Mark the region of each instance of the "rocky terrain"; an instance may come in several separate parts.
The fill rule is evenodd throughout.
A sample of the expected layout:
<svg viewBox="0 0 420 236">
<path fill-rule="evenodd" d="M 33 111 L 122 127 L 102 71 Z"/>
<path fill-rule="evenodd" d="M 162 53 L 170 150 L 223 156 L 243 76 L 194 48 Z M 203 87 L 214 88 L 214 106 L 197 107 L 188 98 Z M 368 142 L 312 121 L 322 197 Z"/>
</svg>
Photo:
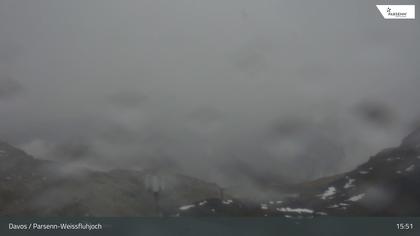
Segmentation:
<svg viewBox="0 0 420 236">
<path fill-rule="evenodd" d="M 216 185 L 171 172 L 159 173 L 160 176 L 165 176 L 167 180 L 167 189 L 159 194 L 159 211 L 156 207 L 153 194 L 146 187 L 145 181 L 148 176 L 158 174 L 154 171 L 135 171 L 127 170 L 95 171 L 88 169 L 67 169 L 56 162 L 38 160 L 28 155 L 24 152 L 5 143 L 0 143 L 0 202 L 0 216 L 151 216 L 171 214 L 171 210 L 180 205 L 206 198 L 219 196 L 219 190 Z"/>
<path fill-rule="evenodd" d="M 217 185 L 168 171 L 146 170 L 141 171 L 125 170 L 98 171 L 82 168 L 70 169 L 55 162 L 36 159 L 22 151 L 5 143 L 0 143 L 0 216 L 280 216 L 298 218 L 303 218 L 330 215 L 335 216 L 420 216 L 420 128 L 404 139 L 400 146 L 383 150 L 355 169 L 349 172 L 287 187 L 287 192 L 294 191 L 296 195 L 263 201 L 247 200 L 243 198 L 237 199 L 227 195 L 220 197 L 220 189 Z M 165 179 L 165 186 L 159 186 L 164 190 L 159 193 L 159 204 L 156 205 L 155 197 L 146 184 L 148 177 L 158 175 Z M 273 189 L 280 192 L 286 189 Z"/>
<path fill-rule="evenodd" d="M 286 199 L 275 199 L 257 204 L 244 204 L 237 200 L 228 200 L 212 199 L 201 201 L 179 209 L 180 215 L 197 216 L 229 215 L 264 216 L 307 217 L 330 215 L 335 216 L 420 216 L 420 130 L 417 130 L 405 138 L 399 147 L 386 149 L 371 157 L 368 162 L 361 165 L 354 170 L 343 174 L 307 183 L 296 185 L 294 189 L 299 192 L 299 196 Z"/>
</svg>

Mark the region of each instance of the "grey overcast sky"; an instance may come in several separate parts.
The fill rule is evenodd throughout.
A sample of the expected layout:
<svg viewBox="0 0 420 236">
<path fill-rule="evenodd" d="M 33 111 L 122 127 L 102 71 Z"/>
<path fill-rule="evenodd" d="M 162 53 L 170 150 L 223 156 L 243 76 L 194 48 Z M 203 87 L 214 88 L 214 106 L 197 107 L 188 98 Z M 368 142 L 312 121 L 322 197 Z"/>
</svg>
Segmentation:
<svg viewBox="0 0 420 236">
<path fill-rule="evenodd" d="M 334 159 L 337 152 L 331 152 L 333 165 L 315 175 L 301 174 L 310 170 L 303 169 L 297 178 L 310 178 L 320 174 L 328 174 L 352 168 L 383 148 L 396 145 L 420 117 L 420 81 L 420 26 L 418 20 L 383 20 L 375 6 L 385 1 L 216 0 L 120 0 L 0 0 L 0 138 L 23 148 L 37 157 L 79 162 L 98 167 L 110 166 L 144 168 L 150 164 L 170 163 L 190 174 L 217 181 L 225 177 L 223 165 L 240 160 L 249 164 L 259 172 L 283 173 L 293 179 L 295 171 L 287 172 L 285 166 L 298 167 L 302 156 L 309 155 L 311 144 L 323 149 L 317 157 L 321 163 L 331 145 L 316 143 L 319 136 L 343 150 L 343 157 Z M 419 1 L 390 1 L 396 4 L 415 4 Z M 279 127 L 288 127 L 290 132 L 285 136 Z"/>
</svg>

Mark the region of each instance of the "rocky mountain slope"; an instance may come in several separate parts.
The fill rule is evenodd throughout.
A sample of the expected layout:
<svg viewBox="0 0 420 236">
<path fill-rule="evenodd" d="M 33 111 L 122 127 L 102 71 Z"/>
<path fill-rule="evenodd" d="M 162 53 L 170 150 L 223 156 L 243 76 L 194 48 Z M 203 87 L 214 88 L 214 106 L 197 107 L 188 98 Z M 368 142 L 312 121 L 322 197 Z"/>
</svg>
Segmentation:
<svg viewBox="0 0 420 236">
<path fill-rule="evenodd" d="M 420 128 L 404 139 L 400 146 L 383 150 L 355 169 L 346 173 L 288 187 L 299 194 L 294 196 L 264 201 L 252 201 L 233 199 L 228 196 L 220 200 L 220 188 L 216 185 L 168 171 L 140 171 L 124 170 L 96 171 L 81 168 L 73 169 L 55 162 L 35 159 L 24 152 L 5 143 L 0 143 L 0 216 L 155 216 L 159 215 L 172 216 L 279 216 L 301 218 L 329 215 L 338 216 L 420 216 Z M 154 196 L 147 188 L 145 182 L 151 175 L 158 175 L 165 180 L 165 186 L 159 197 L 159 208 L 155 206 Z"/>
<path fill-rule="evenodd" d="M 179 215 L 198 216 L 230 215 L 261 216 L 311 217 L 324 215 L 343 216 L 420 216 L 420 128 L 403 140 L 399 147 L 386 149 L 371 157 L 369 161 L 353 170 L 344 174 L 307 183 L 300 184 L 297 188 L 300 192 L 298 196 L 286 199 L 276 200 L 254 204 L 245 204 L 236 200 L 230 200 L 210 199 L 198 202 L 179 208 Z"/>
<path fill-rule="evenodd" d="M 0 216 L 154 216 L 160 214 L 168 215 L 173 213 L 170 211 L 180 205 L 206 198 L 219 197 L 219 189 L 216 185 L 178 174 L 167 172 L 118 170 L 106 171 L 94 171 L 87 169 L 73 169 L 69 170 L 55 162 L 38 160 L 28 155 L 24 152 L 5 143 L 0 143 Z M 152 193 L 146 189 L 145 183 L 146 177 L 155 174 L 164 176 L 166 181 L 166 189 L 159 194 L 160 211 L 157 211 Z"/>
</svg>

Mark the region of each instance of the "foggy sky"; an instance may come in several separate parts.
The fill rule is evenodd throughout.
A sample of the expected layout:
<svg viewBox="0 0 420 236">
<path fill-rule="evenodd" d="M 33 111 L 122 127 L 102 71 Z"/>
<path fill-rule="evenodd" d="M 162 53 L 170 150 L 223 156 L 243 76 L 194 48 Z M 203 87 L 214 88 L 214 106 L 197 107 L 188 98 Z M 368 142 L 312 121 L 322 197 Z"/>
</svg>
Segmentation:
<svg viewBox="0 0 420 236">
<path fill-rule="evenodd" d="M 259 173 L 269 173 L 301 178 L 317 176 L 306 173 L 314 166 L 304 166 L 295 157 L 314 152 L 314 158 L 323 163 L 331 148 L 344 152 L 341 158 L 328 157 L 333 165 L 320 172 L 330 174 L 352 168 L 383 148 L 397 145 L 419 119 L 420 57 L 420 29 L 418 20 L 384 21 L 375 7 L 381 1 L 333 1 L 217 0 L 209 1 L 129 0 L 121 1 L 99 0 L 0 0 L 0 138 L 19 146 L 38 157 L 76 162 L 99 168 L 110 167 L 144 168 L 164 163 L 175 166 L 186 173 L 214 181 L 222 181 L 230 170 L 223 169 L 239 160 L 248 163 Z M 418 1 L 395 1 L 395 3 L 414 4 Z"/>
</svg>

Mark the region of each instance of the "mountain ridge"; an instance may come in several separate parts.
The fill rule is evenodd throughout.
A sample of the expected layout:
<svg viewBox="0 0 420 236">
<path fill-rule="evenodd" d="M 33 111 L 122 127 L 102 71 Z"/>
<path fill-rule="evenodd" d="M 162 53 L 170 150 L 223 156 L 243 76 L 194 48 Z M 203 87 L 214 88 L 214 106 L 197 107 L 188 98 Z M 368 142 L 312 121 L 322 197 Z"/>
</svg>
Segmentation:
<svg viewBox="0 0 420 236">
<path fill-rule="evenodd" d="M 339 216 L 420 216 L 420 177 L 420 128 L 416 130 L 407 136 L 398 147 L 384 149 L 353 170 L 339 175 L 323 178 L 295 186 L 294 190 L 299 191 L 297 196 L 284 199 L 275 199 L 255 205 L 249 205 L 245 207 L 235 207 L 241 203 L 232 199 L 230 204 L 224 204 L 221 199 L 219 203 L 213 200 L 211 206 L 196 203 L 187 210 L 180 211 L 180 215 L 193 216 L 204 216 L 224 215 L 278 216 L 302 218 L 326 215 Z"/>
<path fill-rule="evenodd" d="M 327 215 L 338 216 L 420 216 L 420 143 L 420 128 L 416 130 L 403 139 L 399 146 L 385 149 L 370 157 L 367 161 L 353 170 L 334 176 L 329 176 L 289 187 L 289 191 L 294 191 L 298 194 L 271 200 L 261 201 L 234 198 L 228 195 L 221 197 L 221 188 L 215 184 L 176 173 L 156 170 L 140 171 L 117 169 L 106 171 L 95 171 L 88 169 L 81 169 L 77 172 L 61 173 L 60 164 L 53 161 L 39 160 L 4 142 L 0 142 L 0 216 L 204 216 L 278 216 L 302 218 Z M 159 209 L 156 208 L 154 195 L 148 190 L 145 182 L 149 175 L 159 175 L 164 178 L 167 186 L 159 195 Z"/>
<path fill-rule="evenodd" d="M 219 196 L 219 189 L 217 185 L 175 173 L 158 173 L 162 175 L 166 175 L 171 183 L 168 190 L 160 194 L 161 212 L 156 212 L 155 202 L 152 194 L 146 187 L 144 182 L 147 175 L 157 174 L 153 171 L 140 171 L 116 169 L 108 171 L 96 171 L 86 168 L 80 169 L 76 172 L 68 172 L 64 174 L 60 172 L 62 166 L 57 162 L 36 159 L 23 151 L 1 141 L 0 146 L 0 194 L 0 215 L 5 216 L 155 216 L 161 214 L 171 215 L 171 210 L 182 204 L 204 198 Z"/>
</svg>

